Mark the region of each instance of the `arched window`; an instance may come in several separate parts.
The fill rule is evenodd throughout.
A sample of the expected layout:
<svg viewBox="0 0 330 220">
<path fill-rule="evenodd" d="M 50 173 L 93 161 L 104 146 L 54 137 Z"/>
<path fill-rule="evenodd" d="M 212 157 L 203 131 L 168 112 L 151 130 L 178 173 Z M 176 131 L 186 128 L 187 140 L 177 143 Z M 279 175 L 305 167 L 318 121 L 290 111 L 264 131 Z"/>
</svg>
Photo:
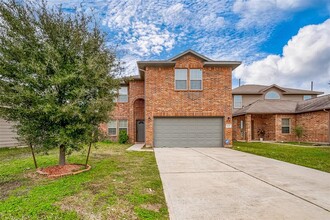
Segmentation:
<svg viewBox="0 0 330 220">
<path fill-rule="evenodd" d="M 272 100 L 276 99 L 280 99 L 280 95 L 276 92 L 274 91 L 270 91 L 266 93 L 265 98 L 266 99 L 274 99 Z"/>
</svg>

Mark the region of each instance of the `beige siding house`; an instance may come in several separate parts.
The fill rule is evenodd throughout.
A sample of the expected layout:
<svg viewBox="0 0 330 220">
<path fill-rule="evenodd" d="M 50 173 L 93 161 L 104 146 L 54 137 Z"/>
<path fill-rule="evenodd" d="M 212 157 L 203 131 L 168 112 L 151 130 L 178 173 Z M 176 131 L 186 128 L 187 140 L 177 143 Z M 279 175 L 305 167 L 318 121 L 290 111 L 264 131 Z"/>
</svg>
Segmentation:
<svg viewBox="0 0 330 220">
<path fill-rule="evenodd" d="M 274 84 L 269 86 L 265 85 L 254 85 L 244 85 L 236 88 L 232 90 L 233 98 L 233 113 L 239 109 L 247 106 L 256 101 L 261 100 L 280 100 L 301 101 L 306 100 L 317 97 L 317 95 L 323 94 L 323 92 L 314 91 L 289 88 L 281 87 Z M 265 96 L 270 96 L 269 98 Z M 278 97 L 274 96 L 278 95 Z"/>
<path fill-rule="evenodd" d="M 4 120 L 0 118 L 0 147 L 7 147 L 18 146 L 19 144 L 18 140 L 16 139 L 18 136 L 16 132 L 13 127 L 14 123 L 11 123 Z"/>
</svg>

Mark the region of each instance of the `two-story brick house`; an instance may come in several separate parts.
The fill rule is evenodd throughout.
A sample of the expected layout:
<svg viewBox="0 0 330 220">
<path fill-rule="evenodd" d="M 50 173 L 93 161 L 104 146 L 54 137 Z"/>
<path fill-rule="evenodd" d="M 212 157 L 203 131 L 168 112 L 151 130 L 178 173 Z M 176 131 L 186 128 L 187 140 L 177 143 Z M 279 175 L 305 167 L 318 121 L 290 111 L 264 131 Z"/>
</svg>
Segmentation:
<svg viewBox="0 0 330 220">
<path fill-rule="evenodd" d="M 330 95 L 316 97 L 324 93 L 315 91 L 287 88 L 281 87 L 277 85 L 266 86 L 262 85 L 245 85 L 233 89 L 233 139 L 249 141 L 262 139 L 268 141 L 298 141 L 297 137 L 294 131 L 295 128 L 300 127 L 303 129 L 303 136 L 299 141 L 316 142 L 330 142 Z"/>
<path fill-rule="evenodd" d="M 137 64 L 139 71 L 139 75 L 133 77 L 122 84 L 117 101 L 117 105 L 112 115 L 113 120 L 106 125 L 100 126 L 111 138 L 116 139 L 120 130 L 125 129 L 128 133 L 131 142 L 145 142 L 147 146 L 165 147 L 216 147 L 231 146 L 232 142 L 232 70 L 239 66 L 241 62 L 233 61 L 214 61 L 192 50 L 188 50 L 168 60 L 152 61 L 138 61 Z"/>
</svg>

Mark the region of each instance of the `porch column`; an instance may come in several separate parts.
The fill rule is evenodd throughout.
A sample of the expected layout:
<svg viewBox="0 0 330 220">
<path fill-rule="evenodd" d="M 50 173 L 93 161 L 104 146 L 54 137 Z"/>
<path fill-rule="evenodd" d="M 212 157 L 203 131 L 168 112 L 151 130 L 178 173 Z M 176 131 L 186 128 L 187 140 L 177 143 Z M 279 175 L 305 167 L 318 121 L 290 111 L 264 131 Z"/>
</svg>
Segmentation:
<svg viewBox="0 0 330 220">
<path fill-rule="evenodd" d="M 280 134 L 281 130 L 281 120 L 280 122 L 281 118 L 276 114 L 274 116 L 274 141 L 278 141 L 281 133 Z"/>
<path fill-rule="evenodd" d="M 245 139 L 248 143 L 249 142 L 252 140 L 251 131 L 251 114 L 246 114 L 245 117 Z"/>
</svg>

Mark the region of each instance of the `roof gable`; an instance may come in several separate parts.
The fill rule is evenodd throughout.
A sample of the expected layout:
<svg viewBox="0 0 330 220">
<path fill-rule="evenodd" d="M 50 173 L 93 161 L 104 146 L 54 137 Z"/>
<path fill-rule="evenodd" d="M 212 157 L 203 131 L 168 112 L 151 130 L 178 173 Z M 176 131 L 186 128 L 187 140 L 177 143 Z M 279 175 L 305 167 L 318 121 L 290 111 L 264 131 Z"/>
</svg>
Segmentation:
<svg viewBox="0 0 330 220">
<path fill-rule="evenodd" d="M 275 88 L 282 91 L 283 92 L 287 92 L 287 90 L 275 84 L 273 84 L 265 88 L 260 90 L 261 93 L 263 93 L 273 88 Z"/>
<path fill-rule="evenodd" d="M 174 61 L 178 59 L 183 56 L 187 55 L 188 54 L 192 54 L 196 56 L 205 61 L 213 61 L 213 60 L 201 54 L 200 54 L 193 50 L 189 49 L 190 50 L 187 50 L 169 59 L 168 61 Z"/>
</svg>

